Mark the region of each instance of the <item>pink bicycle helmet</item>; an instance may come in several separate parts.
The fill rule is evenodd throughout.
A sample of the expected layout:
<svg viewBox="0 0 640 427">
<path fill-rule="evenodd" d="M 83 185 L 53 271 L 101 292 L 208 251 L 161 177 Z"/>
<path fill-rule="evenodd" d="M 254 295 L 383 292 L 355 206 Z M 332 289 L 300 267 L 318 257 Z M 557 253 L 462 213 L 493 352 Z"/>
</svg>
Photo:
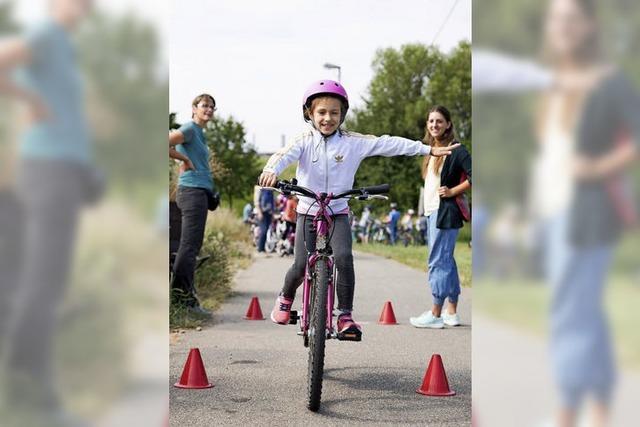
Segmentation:
<svg viewBox="0 0 640 427">
<path fill-rule="evenodd" d="M 342 100 L 345 106 L 345 110 L 342 116 L 343 121 L 349 106 L 349 102 L 347 93 L 343 86 L 338 82 L 326 79 L 328 80 L 320 80 L 315 82 L 308 87 L 304 94 L 302 107 L 305 120 L 310 120 L 305 113 L 305 110 L 311 106 L 311 101 L 316 97 L 322 95 L 331 95 L 336 96 Z"/>
</svg>

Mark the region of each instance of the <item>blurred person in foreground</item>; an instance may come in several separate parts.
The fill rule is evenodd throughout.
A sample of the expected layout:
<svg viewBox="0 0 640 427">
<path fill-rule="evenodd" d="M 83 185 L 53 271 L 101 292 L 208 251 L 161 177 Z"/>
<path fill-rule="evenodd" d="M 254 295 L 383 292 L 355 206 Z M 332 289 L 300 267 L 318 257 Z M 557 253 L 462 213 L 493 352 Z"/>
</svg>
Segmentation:
<svg viewBox="0 0 640 427">
<path fill-rule="evenodd" d="M 546 277 L 552 289 L 550 323 L 550 352 L 553 375 L 561 395 L 561 403 L 555 426 L 576 426 L 579 411 L 588 396 L 593 402 L 588 415 L 592 426 L 608 425 L 616 372 L 609 328 L 603 309 L 603 293 L 616 245 L 623 230 L 638 220 L 626 185 L 625 168 L 637 160 L 640 135 L 640 98 L 628 80 L 605 56 L 598 24 L 596 0 L 550 0 L 545 24 L 544 63 L 513 61 L 499 55 L 474 57 L 474 90 L 540 90 L 537 130 L 539 149 L 533 165 L 530 199 L 533 214 L 540 226 Z M 483 73 L 494 69 L 493 75 Z"/>
<path fill-rule="evenodd" d="M 563 426 L 575 426 L 578 411 L 586 396 L 594 399 L 590 416 L 592 425 L 607 425 L 615 378 L 615 366 L 609 329 L 603 308 L 603 290 L 611 265 L 615 246 L 625 225 L 632 220 L 631 203 L 622 190 L 622 170 L 637 158 L 640 135 L 640 99 L 630 83 L 603 55 L 594 0 L 552 0 L 549 6 L 545 30 L 547 54 L 557 87 L 543 94 L 539 120 L 540 151 L 533 177 L 533 194 L 539 216 L 545 224 L 546 274 L 552 287 L 552 305 L 550 323 L 550 345 L 552 369 L 562 400 L 556 424 Z"/>
<path fill-rule="evenodd" d="M 58 325 L 57 314 L 67 289 L 80 209 L 87 203 L 95 201 L 103 183 L 93 166 L 93 156 L 90 130 L 86 115 L 83 86 L 71 34 L 92 9 L 91 0 L 49 0 L 47 18 L 21 35 L 3 40 L 0 44 L 0 89 L 4 95 L 15 99 L 26 105 L 26 123 L 21 132 L 15 180 L 15 190 L 23 216 L 22 251 L 22 267 L 19 277 L 2 287 L 1 299 L 11 302 L 1 338 L 2 368 L 0 372 L 0 387 L 3 423 L 24 425 L 44 423 L 48 425 L 76 425 L 77 421 L 63 409 L 54 370 L 54 344 Z M 3 413 L 9 407 L 12 413 Z"/>
</svg>

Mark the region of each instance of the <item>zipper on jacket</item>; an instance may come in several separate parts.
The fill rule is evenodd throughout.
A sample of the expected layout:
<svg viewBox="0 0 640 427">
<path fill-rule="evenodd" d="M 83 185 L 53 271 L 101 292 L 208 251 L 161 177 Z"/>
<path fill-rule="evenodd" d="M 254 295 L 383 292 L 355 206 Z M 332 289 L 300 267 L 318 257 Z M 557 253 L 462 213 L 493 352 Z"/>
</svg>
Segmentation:
<svg viewBox="0 0 640 427">
<path fill-rule="evenodd" d="M 327 147 L 327 141 L 326 137 L 323 136 L 324 145 L 325 163 L 325 192 L 328 193 L 328 166 Z"/>
</svg>

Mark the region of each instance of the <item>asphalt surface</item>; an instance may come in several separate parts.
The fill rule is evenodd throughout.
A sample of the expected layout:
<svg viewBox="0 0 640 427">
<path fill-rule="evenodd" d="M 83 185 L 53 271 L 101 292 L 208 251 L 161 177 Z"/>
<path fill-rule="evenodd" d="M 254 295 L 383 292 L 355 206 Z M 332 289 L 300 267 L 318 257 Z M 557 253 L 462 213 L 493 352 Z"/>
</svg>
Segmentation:
<svg viewBox="0 0 640 427">
<path fill-rule="evenodd" d="M 421 314 L 431 303 L 426 274 L 395 262 L 368 254 L 357 253 L 355 257 L 356 285 L 354 317 L 363 327 L 363 342 L 327 341 L 321 410 L 316 414 L 306 409 L 307 350 L 297 334 L 298 325 L 274 325 L 268 317 L 286 270 L 292 262 L 291 258 L 258 258 L 251 267 L 237 274 L 234 296 L 225 303 L 211 324 L 198 331 L 186 331 L 171 345 L 170 364 L 170 385 L 179 379 L 190 348 L 199 347 L 210 380 L 215 386 L 209 389 L 188 390 L 171 387 L 170 398 L 171 426 L 258 425 L 304 425 L 311 426 L 356 425 L 398 425 L 471 426 L 471 289 L 463 289 L 459 307 L 462 325 L 438 330 L 416 329 L 409 324 L 408 317 Z M 430 356 L 436 352 L 442 356 L 450 386 L 457 394 L 452 397 L 428 397 L 414 392 L 421 384 Z M 253 295 L 259 298 L 266 321 L 250 321 L 243 319 Z M 391 326 L 377 324 L 384 302 L 392 302 L 399 325 Z M 293 308 L 297 309 L 301 295 L 301 288 Z"/>
<path fill-rule="evenodd" d="M 548 337 L 534 336 L 522 328 L 492 319 L 487 312 L 474 316 L 473 377 L 474 419 L 476 427 L 509 427 L 513 426 L 532 427 L 555 427 L 554 420 L 560 400 L 558 392 L 551 372 Z M 611 406 L 611 426 L 633 426 L 638 425 L 637 417 L 640 392 L 640 373 L 620 368 L 617 377 L 617 382 Z M 590 425 L 586 420 L 589 411 L 583 409 L 580 416 L 579 427 Z"/>
</svg>

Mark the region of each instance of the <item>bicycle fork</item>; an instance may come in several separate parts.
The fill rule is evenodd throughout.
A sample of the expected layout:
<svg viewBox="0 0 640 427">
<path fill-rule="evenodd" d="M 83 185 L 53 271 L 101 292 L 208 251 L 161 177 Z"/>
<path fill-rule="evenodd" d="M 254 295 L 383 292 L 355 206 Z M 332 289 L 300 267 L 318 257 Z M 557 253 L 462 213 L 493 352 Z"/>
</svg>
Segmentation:
<svg viewBox="0 0 640 427">
<path fill-rule="evenodd" d="M 327 255 L 313 254 L 310 258 L 305 273 L 303 285 L 302 315 L 294 317 L 301 320 L 299 335 L 306 337 L 308 333 L 310 317 L 309 311 L 311 300 L 311 287 L 313 283 L 312 273 L 318 257 Z M 333 312 L 335 301 L 335 288 L 334 277 L 335 279 L 334 260 L 330 257 L 326 257 L 327 269 L 332 272 L 327 283 L 328 289 L 326 307 L 327 315 L 326 328 L 327 338 L 337 338 L 337 333 L 333 325 Z"/>
</svg>

